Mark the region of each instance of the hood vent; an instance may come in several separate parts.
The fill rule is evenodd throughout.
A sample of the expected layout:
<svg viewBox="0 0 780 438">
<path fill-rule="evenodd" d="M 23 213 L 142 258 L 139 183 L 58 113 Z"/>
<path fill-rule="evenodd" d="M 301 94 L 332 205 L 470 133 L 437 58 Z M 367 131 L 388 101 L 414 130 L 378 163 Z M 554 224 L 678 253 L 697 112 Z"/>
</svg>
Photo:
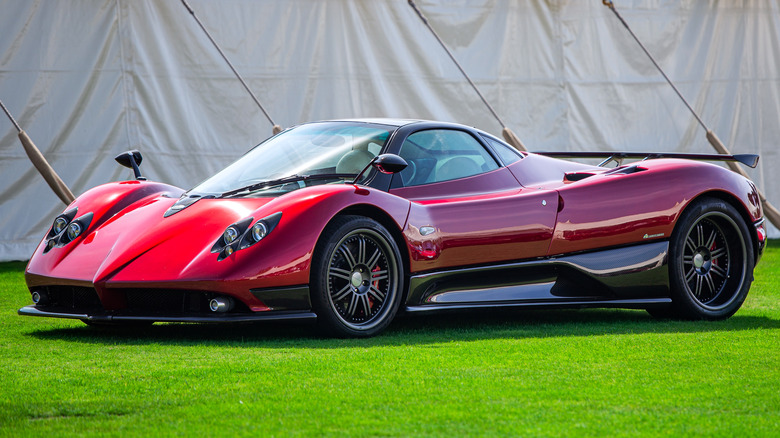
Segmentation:
<svg viewBox="0 0 780 438">
<path fill-rule="evenodd" d="M 196 202 L 201 199 L 210 199 L 214 197 L 210 195 L 209 196 L 193 195 L 188 196 L 185 194 L 173 205 L 164 213 L 164 219 L 175 214 L 194 204 Z"/>
</svg>

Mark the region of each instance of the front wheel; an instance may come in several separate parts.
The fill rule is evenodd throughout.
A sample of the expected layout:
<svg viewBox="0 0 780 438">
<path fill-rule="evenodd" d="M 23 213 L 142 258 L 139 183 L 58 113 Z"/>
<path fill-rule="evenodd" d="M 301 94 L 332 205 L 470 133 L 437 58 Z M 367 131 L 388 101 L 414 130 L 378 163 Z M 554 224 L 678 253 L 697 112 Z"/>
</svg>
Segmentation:
<svg viewBox="0 0 780 438">
<path fill-rule="evenodd" d="M 337 218 L 325 228 L 314 254 L 310 284 L 313 304 L 318 317 L 318 325 L 326 334 L 344 337 L 366 337 L 376 335 L 389 325 L 400 305 L 403 276 L 399 249 L 389 232 L 380 224 L 372 219 L 358 216 L 345 216 Z"/>
<path fill-rule="evenodd" d="M 671 314 L 686 319 L 702 319 L 715 320 L 728 318 L 740 308 L 745 299 L 753 279 L 754 256 L 747 226 L 734 207 L 719 199 L 705 198 L 697 201 L 683 212 L 673 233 L 670 245 L 670 282 L 672 299 Z"/>
</svg>

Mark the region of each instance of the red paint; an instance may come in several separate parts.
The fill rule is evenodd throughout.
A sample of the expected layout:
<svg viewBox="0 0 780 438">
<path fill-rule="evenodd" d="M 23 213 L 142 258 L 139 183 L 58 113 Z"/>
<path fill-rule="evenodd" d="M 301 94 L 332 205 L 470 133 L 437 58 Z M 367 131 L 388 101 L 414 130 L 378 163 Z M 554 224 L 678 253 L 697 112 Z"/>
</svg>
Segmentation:
<svg viewBox="0 0 780 438">
<path fill-rule="evenodd" d="M 406 197 L 413 201 L 408 224 L 404 233 L 408 243 L 412 272 L 483 263 L 488 263 L 546 256 L 555 223 L 558 197 L 556 191 L 522 188 L 506 167 L 492 172 L 458 180 L 396 190 L 390 190 L 392 194 Z M 433 228 L 433 232 L 424 236 L 420 230 L 425 227 Z M 438 192 L 446 195 L 434 196 Z"/>
<path fill-rule="evenodd" d="M 377 206 L 395 220 L 400 232 L 408 214 L 409 202 L 380 191 L 348 185 L 324 185 L 298 190 L 277 198 L 219 199 L 202 199 L 168 218 L 163 218 L 163 214 L 178 198 L 180 190 L 154 183 L 134 184 L 129 193 L 126 185 L 108 184 L 89 191 L 75 202 L 80 215 L 92 211 L 96 217 L 83 235 L 63 248 L 55 248 L 44 255 L 40 244 L 27 268 L 28 286 L 63 284 L 63 278 L 72 284 L 94 285 L 105 307 L 109 310 L 123 308 L 123 294 L 112 292 L 120 288 L 136 287 L 204 290 L 232 295 L 257 311 L 268 309 L 249 292 L 250 289 L 305 284 L 309 282 L 310 259 L 315 245 L 327 223 L 340 211 L 352 205 L 368 204 Z M 284 212 L 280 223 L 265 239 L 249 248 L 237 251 L 223 261 L 217 262 L 217 255 L 209 251 L 228 226 L 249 216 L 259 219 L 280 211 Z M 113 198 L 123 205 L 123 209 L 114 208 L 104 202 L 105 198 Z M 165 197 L 164 193 L 174 193 L 176 197 Z"/>
<path fill-rule="evenodd" d="M 135 286 L 211 291 L 234 296 L 255 311 L 270 310 L 250 293 L 250 289 L 309 284 L 311 256 L 324 228 L 333 217 L 348 207 L 371 206 L 390 217 L 396 232 L 403 235 L 410 262 L 409 273 L 453 267 L 512 261 L 668 238 L 681 211 L 695 198 L 711 192 L 731 198 L 752 222 L 762 218 L 757 191 L 749 181 L 721 167 L 692 161 L 652 160 L 641 163 L 645 171 L 622 175 L 599 174 L 574 182 L 564 182 L 565 173 L 601 169 L 531 154 L 509 167 L 463 179 L 384 192 L 350 184 L 329 184 L 300 189 L 277 198 L 203 199 L 165 219 L 163 215 L 182 193 L 181 189 L 158 183 L 134 181 L 102 185 L 83 194 L 69 207 L 78 206 L 78 216 L 91 212 L 95 215 L 88 229 L 72 243 L 44 254 L 40 244 L 27 267 L 27 286 L 65 284 L 95 287 L 106 309 L 121 309 L 125 304 L 121 289 Z M 277 227 L 265 239 L 220 261 L 209 250 L 229 225 L 251 216 L 256 220 L 278 212 L 284 213 Z M 761 228 L 756 229 L 758 239 L 765 238 Z"/>
<path fill-rule="evenodd" d="M 663 159 L 643 162 L 641 166 L 647 170 L 629 174 L 598 175 L 561 187 L 559 191 L 565 205 L 559 215 L 554 237 L 549 251 L 550 255 L 649 241 L 653 235 L 658 239 L 668 239 L 673 231 L 676 218 L 692 200 L 706 193 L 728 196 L 736 195 L 735 200 L 754 221 L 760 217 L 760 208 L 749 198 L 754 188 L 746 179 L 721 167 L 706 163 Z"/>
</svg>

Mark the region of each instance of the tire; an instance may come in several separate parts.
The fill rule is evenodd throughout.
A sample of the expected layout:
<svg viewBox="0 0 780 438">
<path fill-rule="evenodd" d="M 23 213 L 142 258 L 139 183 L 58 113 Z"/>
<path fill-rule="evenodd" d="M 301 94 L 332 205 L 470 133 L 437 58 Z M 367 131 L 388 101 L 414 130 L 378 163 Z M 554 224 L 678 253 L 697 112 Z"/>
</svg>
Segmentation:
<svg viewBox="0 0 780 438">
<path fill-rule="evenodd" d="M 668 311 L 669 316 L 693 320 L 717 320 L 729 318 L 740 308 L 746 297 L 753 279 L 753 270 L 755 261 L 752 243 L 747 225 L 734 207 L 719 199 L 705 198 L 696 201 L 683 212 L 673 232 L 670 244 L 669 269 L 672 304 Z"/>
<path fill-rule="evenodd" d="M 358 216 L 344 216 L 335 218 L 325 229 L 314 253 L 310 282 L 312 301 L 320 330 L 326 335 L 341 337 L 369 337 L 378 334 L 388 326 L 397 312 L 401 301 L 403 279 L 400 252 L 390 233 L 379 223 L 369 218 Z"/>
</svg>

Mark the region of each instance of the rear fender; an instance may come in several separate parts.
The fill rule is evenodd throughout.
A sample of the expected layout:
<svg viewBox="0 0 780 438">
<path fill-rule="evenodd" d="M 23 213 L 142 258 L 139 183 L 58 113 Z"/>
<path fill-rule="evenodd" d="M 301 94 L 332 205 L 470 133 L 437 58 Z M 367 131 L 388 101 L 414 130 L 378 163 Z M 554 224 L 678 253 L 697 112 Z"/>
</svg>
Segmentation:
<svg viewBox="0 0 780 438">
<path fill-rule="evenodd" d="M 669 159 L 658 159 L 635 164 L 642 170 L 626 174 L 616 173 L 597 175 L 558 188 L 563 203 L 549 251 L 550 255 L 669 239 L 681 212 L 695 199 L 705 194 L 718 193 L 728 196 L 741 205 L 740 211 L 745 212 L 750 225 L 761 218 L 761 208 L 754 185 L 747 179 L 722 167 L 706 163 Z"/>
<path fill-rule="evenodd" d="M 719 190 L 704 192 L 691 201 L 692 202 L 703 197 L 712 197 L 717 198 L 729 204 L 735 208 L 745 222 L 750 233 L 751 242 L 754 250 L 754 263 L 758 263 L 763 252 L 766 242 L 765 236 L 759 236 L 759 232 L 757 223 L 761 222 L 761 226 L 763 226 L 762 215 L 762 208 L 757 188 L 750 182 L 753 192 L 746 196 L 740 197 L 731 192 Z M 686 207 L 690 206 L 690 202 Z"/>
</svg>

